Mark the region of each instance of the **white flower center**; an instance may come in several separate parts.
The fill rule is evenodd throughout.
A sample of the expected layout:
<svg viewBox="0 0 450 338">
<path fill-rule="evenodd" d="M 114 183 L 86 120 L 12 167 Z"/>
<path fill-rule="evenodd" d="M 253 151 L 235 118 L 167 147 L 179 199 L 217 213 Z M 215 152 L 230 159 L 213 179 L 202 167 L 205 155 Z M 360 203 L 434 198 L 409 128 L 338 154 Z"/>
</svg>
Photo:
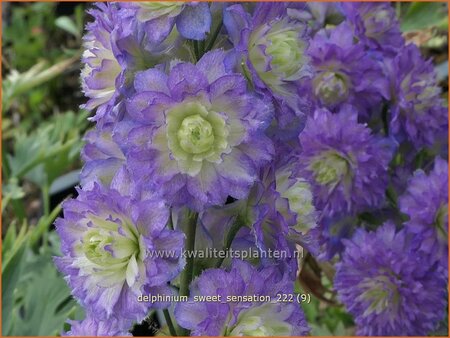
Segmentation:
<svg viewBox="0 0 450 338">
<path fill-rule="evenodd" d="M 178 138 L 181 148 L 187 152 L 193 154 L 198 154 L 209 150 L 214 144 L 214 136 L 213 129 L 210 123 L 198 114 L 190 116 L 186 117 L 182 122 L 180 128 L 177 133 Z"/>
</svg>

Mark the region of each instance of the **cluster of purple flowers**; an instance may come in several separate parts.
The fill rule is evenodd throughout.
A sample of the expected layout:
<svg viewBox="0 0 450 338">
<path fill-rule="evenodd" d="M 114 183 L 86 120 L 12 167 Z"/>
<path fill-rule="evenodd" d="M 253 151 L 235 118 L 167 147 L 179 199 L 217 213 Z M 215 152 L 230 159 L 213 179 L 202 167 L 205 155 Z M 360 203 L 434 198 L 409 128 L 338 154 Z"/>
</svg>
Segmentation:
<svg viewBox="0 0 450 338">
<path fill-rule="evenodd" d="M 54 260 L 86 313 L 84 321 L 71 323 L 70 335 L 125 335 L 153 309 L 162 310 L 178 324 L 171 328 L 181 335 L 306 335 L 311 331 L 299 303 L 258 302 L 244 296 L 263 295 L 275 300 L 278 294 L 292 294 L 299 269 L 297 251 L 301 247 L 318 260 L 329 260 L 336 268 L 334 287 L 341 302 L 354 319 L 359 335 L 427 335 L 445 318 L 448 272 L 448 164 L 443 158 L 447 157 L 448 115 L 431 63 L 423 58 L 418 47 L 404 41 L 393 7 L 388 3 L 252 3 L 117 2 L 96 4 L 88 13 L 94 18 L 87 26 L 81 83 L 95 127 L 87 133 L 82 156 L 84 163 L 77 198 L 64 203 L 64 217 L 57 220 L 56 227 L 61 239 L 62 256 Z M 201 249 L 244 250 L 251 248 L 262 255 L 248 259 L 199 259 L 182 253 Z M 143 294 L 187 296 L 188 301 L 147 303 L 136 300 Z M 237 302 L 197 302 L 198 296 L 242 296 Z M 263 255 L 268 249 L 288 253 L 280 258 Z"/>
</svg>

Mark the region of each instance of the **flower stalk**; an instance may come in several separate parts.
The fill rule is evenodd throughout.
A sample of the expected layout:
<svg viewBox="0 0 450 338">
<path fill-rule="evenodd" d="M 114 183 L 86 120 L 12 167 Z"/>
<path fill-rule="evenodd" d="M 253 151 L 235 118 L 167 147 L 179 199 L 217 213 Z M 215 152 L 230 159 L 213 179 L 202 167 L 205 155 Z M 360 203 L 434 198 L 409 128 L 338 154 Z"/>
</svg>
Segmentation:
<svg viewBox="0 0 450 338">
<path fill-rule="evenodd" d="M 181 276 L 180 289 L 180 296 L 189 296 L 189 287 L 193 277 L 194 263 L 194 257 L 192 254 L 188 254 L 186 260 L 186 265 L 184 270 Z M 198 213 L 194 212 L 190 212 L 188 219 L 188 223 L 186 233 L 186 252 L 192 253 L 195 248 L 195 240 L 196 232 L 198 217 Z M 190 331 L 185 329 L 181 328 L 179 331 L 181 336 L 188 336 Z"/>
</svg>

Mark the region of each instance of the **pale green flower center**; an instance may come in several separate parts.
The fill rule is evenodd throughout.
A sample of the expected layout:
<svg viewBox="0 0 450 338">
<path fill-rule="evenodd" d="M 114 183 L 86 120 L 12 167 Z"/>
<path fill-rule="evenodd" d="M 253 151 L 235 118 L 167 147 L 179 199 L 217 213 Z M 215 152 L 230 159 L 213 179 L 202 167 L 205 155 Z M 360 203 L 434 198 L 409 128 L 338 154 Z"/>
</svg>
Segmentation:
<svg viewBox="0 0 450 338">
<path fill-rule="evenodd" d="M 392 25 L 390 21 L 391 16 L 389 11 L 386 9 L 377 10 L 371 11 L 365 15 L 363 17 L 367 36 L 373 38 L 377 38 L 388 30 L 389 30 Z"/>
<path fill-rule="evenodd" d="M 316 225 L 315 214 L 315 208 L 313 202 L 313 196 L 310 184 L 301 178 L 295 178 L 294 184 L 291 177 L 291 170 L 281 170 L 276 175 L 276 184 L 277 190 L 283 198 L 287 198 L 289 205 L 289 209 L 293 212 L 297 214 L 297 222 L 295 229 L 301 233 L 305 233 Z"/>
<path fill-rule="evenodd" d="M 86 234 L 84 238 L 83 248 L 87 258 L 92 262 L 100 265 L 104 265 L 108 263 L 108 260 L 112 258 L 111 253 L 105 249 L 106 246 L 112 244 L 113 240 L 112 236 L 103 236 L 97 231 L 91 231 Z"/>
<path fill-rule="evenodd" d="M 193 154 L 197 154 L 202 153 L 209 150 L 214 144 L 214 136 L 213 129 L 210 123 L 199 114 L 196 114 L 191 116 L 186 117 L 182 122 L 180 128 L 177 133 L 178 138 L 181 148 L 187 152 Z"/>
<path fill-rule="evenodd" d="M 439 239 L 445 242 L 446 241 L 448 236 L 447 234 L 446 225 L 448 217 L 448 203 L 444 203 L 446 204 L 441 205 L 436 214 L 435 220 L 435 224 L 437 231 Z"/>
<path fill-rule="evenodd" d="M 178 15 L 182 11 L 184 4 L 183 2 L 160 1 L 162 2 L 135 2 L 140 8 L 137 13 L 137 19 L 142 22 L 148 21 L 165 16 L 170 16 L 172 17 Z"/>
<path fill-rule="evenodd" d="M 230 132 L 223 116 L 211 109 L 207 109 L 201 102 L 184 102 L 166 112 L 166 120 L 167 124 L 165 137 L 169 148 L 173 157 L 177 160 L 180 171 L 191 176 L 197 175 L 200 171 L 204 161 L 219 163 L 222 161 L 221 154 L 230 153 L 231 149 L 228 139 Z"/>
<path fill-rule="evenodd" d="M 298 32 L 294 30 L 288 30 L 280 32 L 276 32 L 268 35 L 267 39 L 270 43 L 265 52 L 272 57 L 271 65 L 276 67 L 278 71 L 282 73 L 287 77 L 294 75 L 299 69 L 300 64 L 297 62 L 302 58 L 303 52 L 303 46 L 300 39 L 299 40 Z"/>
<path fill-rule="evenodd" d="M 154 11 L 169 8 L 174 8 L 178 6 L 180 6 L 184 4 L 183 2 L 178 2 L 158 1 L 152 1 L 148 2 L 146 1 L 144 2 L 135 2 L 138 6 L 149 9 Z"/>
<path fill-rule="evenodd" d="M 266 304 L 245 310 L 239 314 L 236 325 L 229 329 L 225 334 L 227 336 L 287 336 L 291 335 L 292 330 L 292 326 L 287 322 L 285 320 L 286 313 L 277 309 L 277 304 L 267 303 Z"/>
<path fill-rule="evenodd" d="M 313 80 L 313 84 L 315 93 L 321 100 L 324 104 L 335 104 L 343 101 L 347 98 L 348 94 L 348 80 L 345 75 L 333 72 L 328 71 L 320 74 Z"/>
<path fill-rule="evenodd" d="M 248 49 L 249 59 L 262 81 L 273 90 L 280 93 L 288 94 L 283 87 L 284 81 L 294 81 L 300 79 L 302 75 L 302 70 L 307 60 L 305 53 L 306 44 L 300 37 L 303 26 L 296 24 L 290 23 L 285 20 L 274 21 L 270 24 L 263 25 L 257 29 L 250 35 Z"/>
<path fill-rule="evenodd" d="M 312 194 L 310 190 L 310 187 L 308 183 L 304 181 L 298 181 L 287 190 L 282 193 L 281 196 L 288 199 L 291 210 L 292 210 L 298 214 L 306 214 L 310 213 L 313 209 L 312 200 Z"/>
<path fill-rule="evenodd" d="M 299 181 L 282 194 L 282 197 L 287 198 L 289 202 L 289 206 L 291 210 L 297 214 L 297 224 L 295 228 L 300 232 L 305 233 L 309 230 L 315 226 L 314 214 L 315 210 L 313 203 L 313 197 L 310 186 L 307 182 L 303 181 Z"/>
<path fill-rule="evenodd" d="M 240 334 L 244 336 L 268 336 L 273 335 L 272 328 L 266 327 L 262 321 L 262 318 L 255 316 L 246 316 L 245 319 L 241 319 L 241 321 L 238 327 Z"/>
<path fill-rule="evenodd" d="M 388 276 L 382 275 L 373 278 L 366 278 L 357 286 L 365 291 L 356 299 L 359 301 L 369 301 L 370 303 L 369 307 L 365 311 L 363 316 L 367 316 L 373 313 L 377 314 L 377 315 L 386 310 L 391 310 L 395 312 L 399 305 L 400 297 L 396 285 L 392 282 Z"/>
<path fill-rule="evenodd" d="M 313 159 L 309 167 L 314 174 L 315 179 L 319 184 L 324 185 L 334 184 L 338 183 L 343 180 L 350 179 L 351 177 L 351 171 L 350 164 L 348 159 L 342 155 L 334 151 L 330 151 L 322 154 Z"/>
<path fill-rule="evenodd" d="M 74 263 L 87 274 L 98 277 L 101 282 L 110 285 L 127 282 L 130 287 L 135 283 L 138 276 L 139 267 L 142 263 L 145 253 L 145 245 L 142 238 L 138 233 L 135 227 L 131 225 L 129 220 L 121 219 L 121 225 L 111 220 L 93 215 L 89 215 L 89 220 L 94 225 L 84 235 L 80 244 L 75 248 L 79 253 L 80 259 Z"/>
</svg>

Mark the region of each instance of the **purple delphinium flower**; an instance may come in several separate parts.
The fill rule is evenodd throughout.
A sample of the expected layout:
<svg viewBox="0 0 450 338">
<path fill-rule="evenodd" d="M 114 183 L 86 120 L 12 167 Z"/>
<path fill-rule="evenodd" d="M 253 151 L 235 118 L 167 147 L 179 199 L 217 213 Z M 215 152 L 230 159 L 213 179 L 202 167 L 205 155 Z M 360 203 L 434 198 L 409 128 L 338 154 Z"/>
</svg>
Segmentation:
<svg viewBox="0 0 450 338">
<path fill-rule="evenodd" d="M 354 35 L 364 44 L 370 49 L 380 51 L 389 55 L 395 55 L 396 51 L 404 45 L 404 40 L 402 36 L 399 23 L 394 9 L 392 3 L 368 2 L 343 2 L 341 5 L 345 16 L 352 25 L 354 30 Z"/>
<path fill-rule="evenodd" d="M 305 178 L 296 176 L 296 173 L 292 165 L 286 165 L 278 166 L 273 163 L 265 168 L 261 176 L 261 181 L 256 183 L 247 201 L 247 216 L 252 226 L 252 233 L 255 238 L 257 247 L 263 250 L 268 248 L 286 251 L 290 254 L 288 258 L 294 257 L 295 244 L 305 247 L 310 251 L 315 251 L 317 245 L 311 240 L 309 232 L 317 225 L 317 212 L 313 204 L 312 188 Z M 296 269 L 291 272 L 296 273 Z M 291 266 L 296 267 L 295 263 Z"/>
<path fill-rule="evenodd" d="M 111 41 L 111 36 L 116 26 L 122 19 L 115 5 L 98 3 L 96 8 L 87 11 L 95 19 L 86 25 L 87 32 L 83 38 L 85 50 L 83 54 L 83 59 L 84 67 L 81 74 L 81 80 L 83 92 L 89 100 L 84 107 L 90 110 L 113 101 L 117 94 L 116 87 L 116 80 L 121 72 L 121 67 L 116 58 L 113 51 L 113 41 Z"/>
<path fill-rule="evenodd" d="M 370 208 L 379 206 L 384 199 L 388 176 L 387 170 L 392 154 L 393 147 L 391 143 L 372 134 L 366 125 L 357 123 L 357 113 L 349 106 L 344 106 L 337 114 L 333 114 L 325 109 L 317 109 L 312 117 L 308 117 L 305 128 L 300 135 L 299 139 L 303 150 L 299 159 L 301 170 L 313 187 L 314 205 L 327 216 L 342 212 L 355 212 Z"/>
<path fill-rule="evenodd" d="M 406 223 L 406 229 L 417 236 L 417 242 L 420 251 L 431 255 L 431 257 L 441 261 L 443 269 L 447 270 L 448 260 L 448 163 L 444 160 L 440 158 L 436 158 L 434 168 L 428 175 L 422 170 L 417 170 L 409 181 L 405 194 L 399 198 L 400 210 L 404 213 L 408 215 L 410 219 Z"/>
<path fill-rule="evenodd" d="M 130 3 L 123 3 L 121 7 L 132 8 L 136 11 L 136 20 L 144 24 L 148 39 L 153 44 L 159 44 L 169 36 L 176 24 L 177 31 L 186 39 L 201 40 L 206 39 L 206 34 L 209 33 L 211 24 L 211 15 L 209 5 L 203 2 L 132 2 Z"/>
<path fill-rule="evenodd" d="M 417 251 L 413 240 L 404 229 L 397 232 L 393 223 L 387 223 L 373 232 L 367 232 L 359 228 L 351 240 L 343 240 L 346 248 L 341 261 L 337 266 L 334 285 L 340 299 L 354 318 L 357 326 L 357 335 L 378 336 L 389 336 L 406 335 L 425 336 L 434 330 L 440 320 L 444 319 L 445 314 L 447 285 L 445 275 L 441 273 L 437 266 L 430 257 Z"/>
<path fill-rule="evenodd" d="M 267 265 L 284 262 L 283 267 L 285 272 L 290 274 L 291 278 L 295 278 L 297 270 L 296 244 L 304 244 L 305 236 L 309 229 L 315 225 L 313 220 L 309 219 L 314 210 L 309 210 L 308 206 L 302 206 L 298 208 L 296 198 L 301 199 L 305 196 L 295 196 L 295 193 L 300 193 L 301 188 L 299 186 L 297 191 L 288 191 L 291 182 L 283 182 L 289 178 L 291 172 L 281 173 L 276 178 L 273 166 L 270 166 L 261 173 L 261 182 L 256 182 L 249 195 L 241 212 L 246 224 L 250 227 L 251 231 L 247 234 L 249 241 L 253 241 L 257 249 L 262 253 L 260 263 Z M 274 257 L 266 256 L 269 250 L 275 250 L 284 256 Z M 299 211 L 299 215 L 291 209 Z M 300 211 L 302 207 L 305 209 Z"/>
<path fill-rule="evenodd" d="M 175 316 L 179 324 L 183 327 L 192 330 L 191 334 L 195 336 L 201 335 L 216 336 L 268 336 L 307 335 L 309 329 L 300 306 L 297 302 L 287 303 L 276 302 L 278 294 L 289 294 L 293 292 L 292 282 L 275 267 L 267 267 L 259 271 L 250 264 L 240 260 L 234 260 L 231 268 L 228 272 L 221 269 L 212 269 L 204 271 L 191 285 L 191 295 L 190 301 L 176 304 Z M 193 301 L 194 296 L 212 296 L 221 295 L 221 302 L 203 302 Z M 271 302 L 265 302 L 249 299 L 227 299 L 227 297 L 253 296 L 270 296 Z"/>
<path fill-rule="evenodd" d="M 257 177 L 257 170 L 270 159 L 273 152 L 272 143 L 263 133 L 271 119 L 272 106 L 247 91 L 247 85 L 244 76 L 227 71 L 225 63 L 225 54 L 221 49 L 205 54 L 196 65 L 188 63 L 173 63 L 168 75 L 155 68 L 137 74 L 134 85 L 137 93 L 127 101 L 127 112 L 134 124 L 124 136 L 124 142 L 130 145 L 126 154 L 129 166 L 135 177 L 144 186 L 153 187 L 162 193 L 172 206 L 188 206 L 196 210 L 200 210 L 211 205 L 223 205 L 229 195 L 237 199 L 246 197 L 250 188 Z"/>
<path fill-rule="evenodd" d="M 287 4 L 289 16 L 298 20 L 306 22 L 313 32 L 315 32 L 323 28 L 328 24 L 337 25 L 343 21 L 344 17 L 339 3 L 310 2 L 306 3 L 298 2 L 291 2 Z"/>
<path fill-rule="evenodd" d="M 311 235 L 311 231 L 316 228 L 319 214 L 314 205 L 313 192 L 312 187 L 306 178 L 297 175 L 297 173 L 292 162 L 297 160 L 297 158 L 292 158 L 289 164 L 278 166 L 275 171 L 275 190 L 277 195 L 277 199 L 281 200 L 284 207 L 278 208 L 278 212 L 287 220 L 290 227 L 288 238 L 300 245 L 307 248 L 309 252 L 317 253 L 317 244 Z"/>
<path fill-rule="evenodd" d="M 295 177 L 292 170 L 286 166 L 276 169 L 272 163 L 264 169 L 260 177 L 260 181 L 255 183 L 246 199 L 235 201 L 222 207 L 212 207 L 205 210 L 200 217 L 202 226 L 203 238 L 210 239 L 204 242 L 218 249 L 224 248 L 229 231 L 237 226 L 239 230 L 236 234 L 232 243 L 232 249 L 237 251 L 242 250 L 256 253 L 248 258 L 253 262 L 264 266 L 282 263 L 283 270 L 294 279 L 297 272 L 297 259 L 301 253 L 301 248 L 306 248 L 310 251 L 316 251 L 316 243 L 310 235 L 310 230 L 316 226 L 316 211 L 313 205 L 311 187 L 304 179 Z"/>
<path fill-rule="evenodd" d="M 314 70 L 314 75 L 311 81 L 312 93 L 314 100 L 319 105 L 333 110 L 343 104 L 350 104 L 357 108 L 359 115 L 365 115 L 380 103 L 383 97 L 389 98 L 388 83 L 384 77 L 381 66 L 366 53 L 362 44 L 355 44 L 351 27 L 345 22 L 330 30 L 322 30 L 317 33 L 312 40 L 308 50 Z"/>
<path fill-rule="evenodd" d="M 125 164 L 125 157 L 118 144 L 115 143 L 112 136 L 113 130 L 113 124 L 109 123 L 102 126 L 98 126 L 94 129 L 86 133 L 84 140 L 86 143 L 82 150 L 81 155 L 82 158 L 85 163 L 80 174 L 81 187 L 85 188 L 97 182 L 105 186 L 109 186 L 121 167 Z"/>
<path fill-rule="evenodd" d="M 61 239 L 62 257 L 55 257 L 56 264 L 65 277 L 75 298 L 98 320 L 110 320 L 112 315 L 131 321 L 140 321 L 146 316 L 149 306 L 136 300 L 139 295 L 154 292 L 170 292 L 165 284 L 177 276 L 184 264 L 181 254 L 185 234 L 165 228 L 169 213 L 164 203 L 158 198 L 136 201 L 128 197 L 124 197 L 116 190 L 95 184 L 91 190 L 78 190 L 79 196 L 64 203 L 64 217 L 56 220 L 56 229 Z M 149 254 L 156 250 L 173 250 L 173 257 L 157 257 Z"/>
<path fill-rule="evenodd" d="M 321 217 L 318 221 L 318 225 L 310 231 L 309 235 L 318 248 L 311 253 L 318 259 L 327 261 L 333 259 L 335 255 L 340 255 L 345 248 L 345 246 L 342 241 L 351 237 L 355 229 L 356 219 L 352 214 L 348 215 L 344 213 L 331 216 L 332 217 L 327 216 Z"/>
<path fill-rule="evenodd" d="M 291 10 L 292 15 L 300 19 L 303 18 L 310 20 L 310 24 L 316 29 L 324 28 L 328 23 L 337 25 L 337 24 L 341 23 L 344 18 L 339 4 L 330 2 L 308 2 L 306 10 Z M 291 3 L 290 6 L 294 6 Z M 309 15 L 305 14 L 309 12 Z"/>
<path fill-rule="evenodd" d="M 406 140 L 412 143 L 417 149 L 426 146 L 431 146 L 439 139 L 447 139 L 448 121 L 448 112 L 441 97 L 441 90 L 436 81 L 436 75 L 431 60 L 425 61 L 422 57 L 420 51 L 417 46 L 410 44 L 400 50 L 394 59 L 386 59 L 386 71 L 390 80 L 391 90 L 392 106 L 390 110 L 390 122 L 389 126 L 393 135 L 400 141 Z"/>
<path fill-rule="evenodd" d="M 254 86 L 257 91 L 273 99 L 276 110 L 276 116 L 279 126 L 283 129 L 292 129 L 294 124 L 300 124 L 296 117 L 305 113 L 309 107 L 309 102 L 302 96 L 297 95 L 297 89 L 301 80 L 310 76 L 309 58 L 306 53 L 308 42 L 308 36 L 307 27 L 305 23 L 290 16 L 286 3 L 274 3 L 258 3 L 251 18 L 242 5 L 233 5 L 226 8 L 224 12 L 224 24 L 235 47 L 235 56 L 244 73 Z"/>
<path fill-rule="evenodd" d="M 183 241 L 193 218 L 196 222 L 193 275 L 198 277 L 190 285 L 190 301 L 177 303 L 174 312 L 178 325 L 191 331 L 191 335 L 307 335 L 309 330 L 299 303 L 277 302 L 277 294 L 292 294 L 299 264 L 296 255 L 303 247 L 317 259 L 338 259 L 334 285 L 340 299 L 355 320 L 358 335 L 423 335 L 432 332 L 445 312 L 448 275 L 448 190 L 448 163 L 437 157 L 434 170 L 412 172 L 439 152 L 447 137 L 447 113 L 430 61 L 424 61 L 417 46 L 405 46 L 393 6 L 388 3 L 355 3 L 327 4 L 277 2 L 253 4 L 210 5 L 200 2 L 99 3 L 89 12 L 95 20 L 88 24 L 84 43 L 82 89 L 88 100 L 84 107 L 95 112 L 96 129 L 86 133 L 79 196 L 64 203 L 64 217 L 55 221 L 63 255 L 54 259 L 87 315 L 83 321 L 72 321 L 68 335 L 128 335 L 134 322 L 143 320 L 152 308 L 166 308 L 171 304 L 138 302 L 140 294 L 175 294 L 180 272 L 184 268 Z M 217 249 L 252 254 L 242 260 L 201 258 L 200 250 Z M 270 295 L 270 301 L 226 298 Z M 206 40 L 217 48 L 208 52 L 209 44 L 188 44 L 186 40 Z M 194 296 L 222 296 L 221 301 L 200 301 Z M 185 62 L 194 55 L 203 57 L 194 64 Z M 212 13 L 222 21 L 212 26 Z M 217 27 L 213 38 L 208 37 L 211 27 Z M 391 161 L 398 144 L 397 156 Z"/>
<path fill-rule="evenodd" d="M 196 250 L 204 250 L 210 248 L 220 250 L 224 250 L 228 244 L 227 242 L 231 235 L 232 230 L 234 235 L 230 245 L 230 251 L 239 252 L 246 252 L 241 258 L 247 260 L 255 264 L 259 263 L 260 252 L 255 243 L 255 237 L 252 233 L 251 224 L 246 217 L 246 199 L 242 199 L 219 207 L 212 207 L 208 208 L 201 213 L 199 217 L 199 223 L 196 233 Z M 202 266 L 209 268 L 216 266 L 217 263 L 223 259 L 219 257 L 215 259 L 206 259 L 203 261 L 198 260 Z M 222 263 L 222 266 L 229 266 L 231 259 L 226 256 Z"/>
<path fill-rule="evenodd" d="M 177 55 L 178 40 L 176 34 L 162 43 L 152 43 L 149 39 L 144 27 L 135 20 L 136 12 L 133 8 L 129 8 L 123 3 L 97 3 L 95 8 L 87 12 L 94 18 L 93 22 L 88 23 L 86 27 L 87 31 L 83 44 L 85 49 L 82 59 L 84 66 L 81 73 L 81 81 L 83 92 L 89 100 L 83 107 L 89 110 L 97 110 L 94 120 L 102 122 L 113 122 L 122 117 L 123 113 L 120 97 L 129 90 L 129 85 L 136 71 L 146 69 L 160 63 L 167 52 Z"/>
<path fill-rule="evenodd" d="M 67 321 L 71 326 L 71 330 L 62 335 L 67 336 L 79 336 L 83 337 L 102 336 L 131 336 L 131 335 L 126 328 L 131 328 L 131 322 L 127 322 L 119 318 L 114 317 L 107 320 L 100 320 L 94 315 L 87 315 L 86 318 L 80 321 Z"/>
</svg>

